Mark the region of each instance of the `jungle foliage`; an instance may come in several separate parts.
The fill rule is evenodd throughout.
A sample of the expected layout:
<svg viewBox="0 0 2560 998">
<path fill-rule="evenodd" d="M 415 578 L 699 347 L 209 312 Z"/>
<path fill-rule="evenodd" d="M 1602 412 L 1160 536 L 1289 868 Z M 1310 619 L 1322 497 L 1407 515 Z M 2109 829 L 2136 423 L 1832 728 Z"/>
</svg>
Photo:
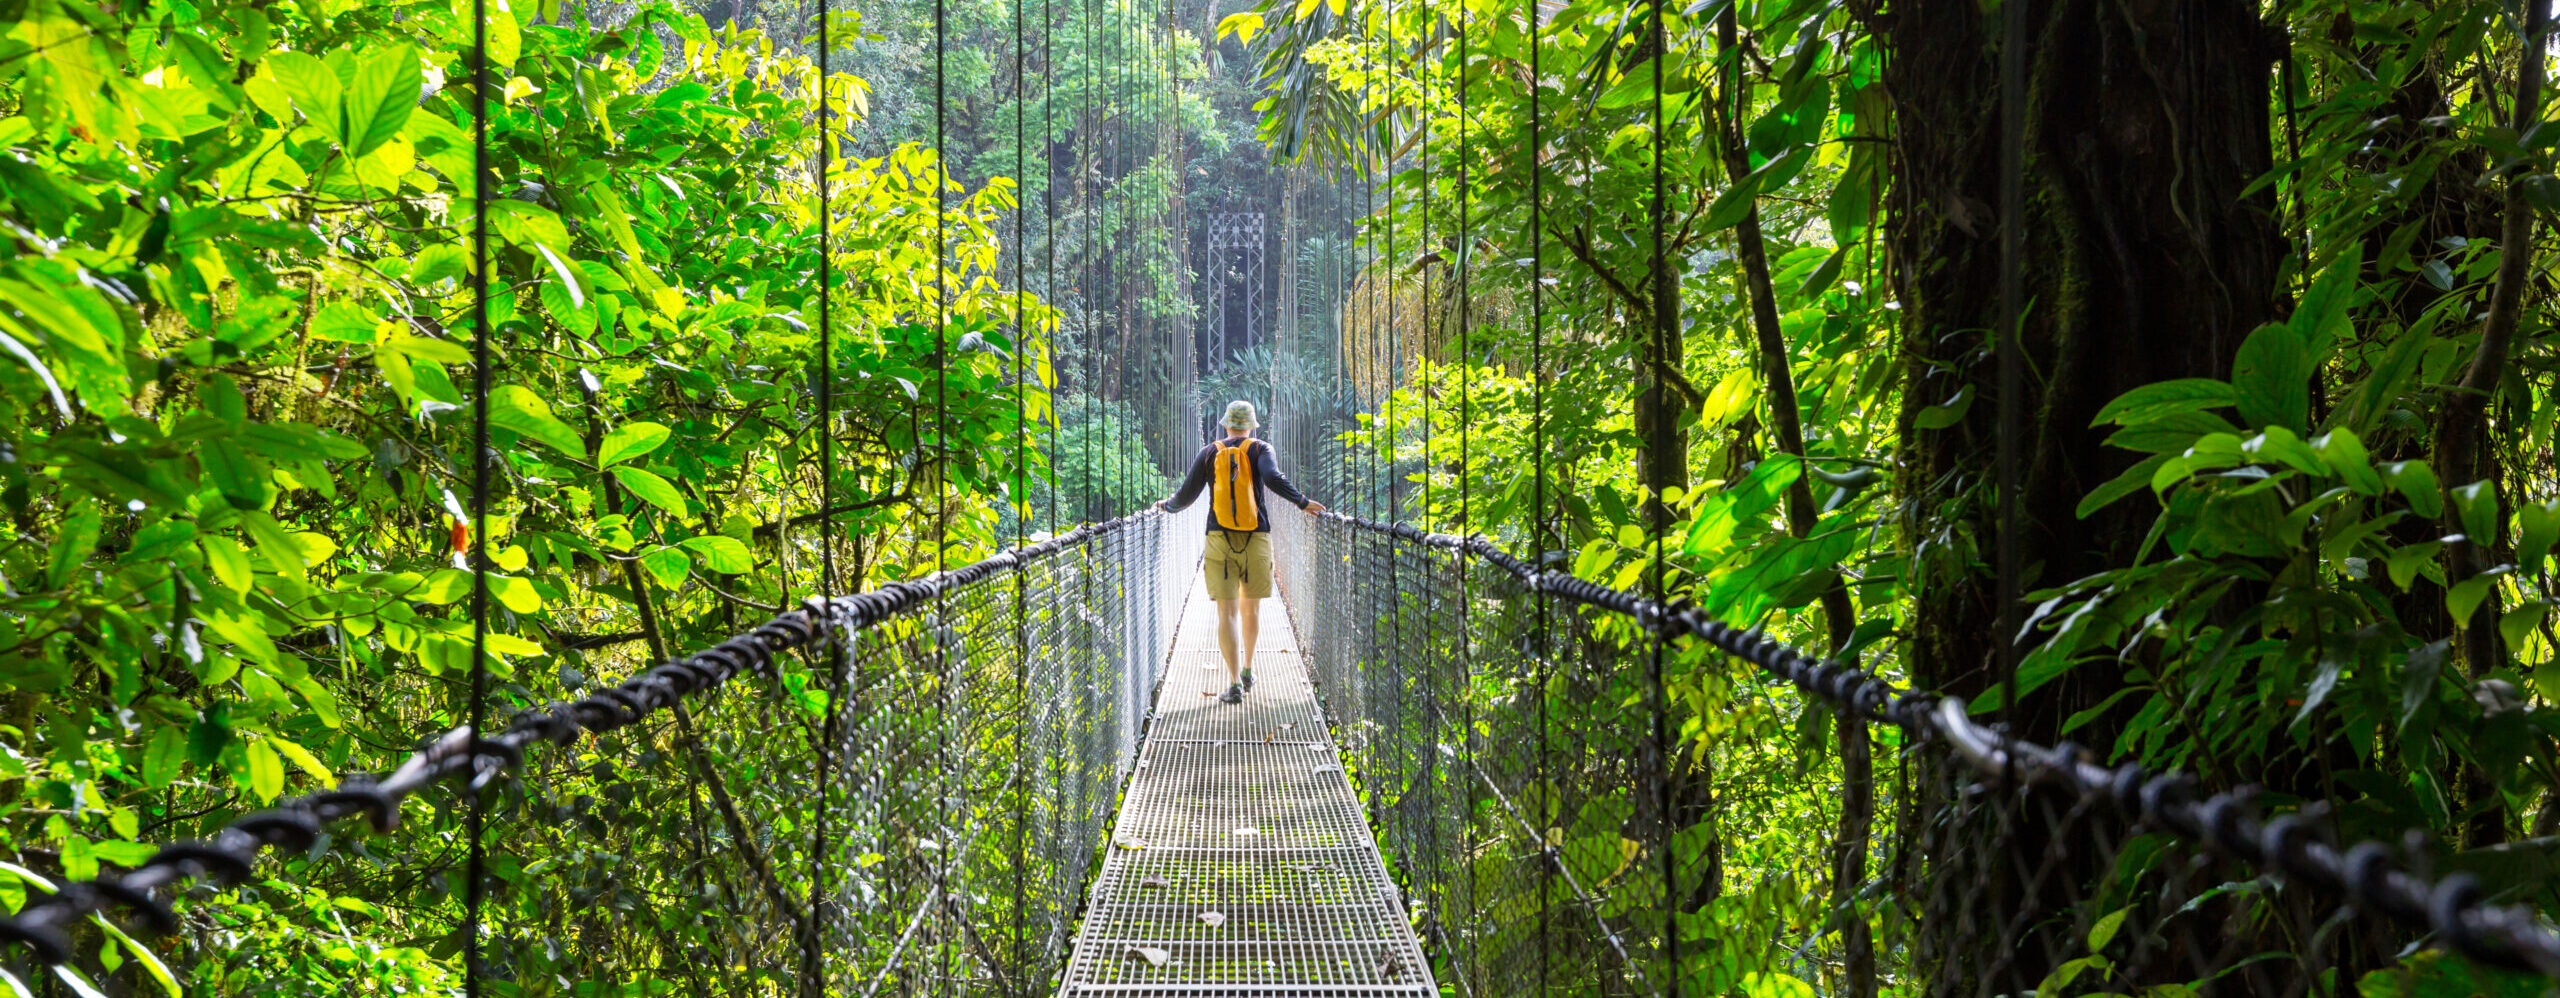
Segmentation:
<svg viewBox="0 0 2560 998">
<path fill-rule="evenodd" d="M 790 44 L 659 3 L 595 19 L 580 5 L 490 3 L 488 121 L 471 121 L 472 4 L 358 0 L 297 4 L 38 0 L 10 6 L 0 50 L 0 350 L 0 690 L 1 894 L 10 906 L 349 773 L 382 771 L 468 714 L 471 383 L 476 183 L 489 187 L 492 377 L 492 714 L 577 694 L 717 640 L 799 598 L 917 574 L 1013 542 L 997 516 L 1037 470 L 1021 419 L 1048 420 L 1046 347 L 1016 338 L 1053 317 L 997 274 L 1011 183 L 944 181 L 935 154 L 910 143 L 831 163 L 833 366 L 818 357 L 818 73 Z M 185 904 L 183 932 L 144 944 L 99 921 L 59 980 L 0 984 L 166 994 L 456 993 L 461 813 L 448 796 L 411 799 L 398 836 L 328 838 L 242 889 Z M 648 914 L 686 891 L 663 838 L 607 830 L 645 827 L 699 766 L 762 794 L 751 755 L 685 753 L 664 725 L 618 737 L 502 802 L 507 813 L 585 830 L 624 858 L 625 882 L 605 891 L 541 881 L 522 857 L 491 867 L 527 925 L 575 933 L 545 915 L 569 907 L 697 932 Z M 840 73 L 826 82 L 829 140 L 848 152 L 869 100 L 866 82 Z M 831 526 L 820 527 L 819 435 L 834 439 Z M 474 132 L 487 130 L 487 171 L 474 181 Z M 834 544 L 839 578 L 819 578 L 824 544 Z M 836 385 L 823 421 L 814 386 Z"/>
<path fill-rule="evenodd" d="M 2271 811 L 2322 801 L 2342 837 L 2427 833 L 2433 863 L 2489 874 L 2503 899 L 2560 911 L 2560 885 L 2538 859 L 2560 846 L 2560 644 L 2552 622 L 2560 519 L 2560 338 L 2552 335 L 2553 132 L 2541 99 L 2544 18 L 2500 3 L 2024 4 L 2023 276 L 2018 704 L 2003 705 L 1997 539 L 2000 4 L 1715 0 L 1699 3 L 1268 0 L 1222 21 L 1221 36 L 1252 45 L 1270 86 L 1261 135 L 1284 161 L 1377 185 L 1357 219 L 1376 261 L 1340 294 L 1341 366 L 1369 409 L 1324 456 L 1397 485 L 1361 511 L 1491 534 L 1595 581 L 1676 596 L 1914 685 L 1968 697 L 1985 718 L 2227 786 L 2258 785 Z M 1843 995 L 1916 987 L 1890 967 L 1988 961 L 1981 952 L 1861 954 L 1897 943 L 1889 904 L 1845 922 L 1823 905 L 1929 889 L 1923 869 L 1864 846 L 1937 813 L 1918 772 L 1875 775 L 1875 811 L 1860 814 L 1866 737 L 1730 662 L 1690 656 L 1666 680 L 1700 790 L 1672 921 L 1633 901 L 1620 910 L 1649 933 L 1681 932 L 1703 989 L 1759 994 L 1779 974 Z M 2473 994 L 2470 972 L 2369 937 L 2318 986 L 2343 992 Z M 2279 903 L 2264 880 L 2232 886 L 2239 905 Z M 1493 698 L 1588 694 L 1503 688 Z"/>
</svg>

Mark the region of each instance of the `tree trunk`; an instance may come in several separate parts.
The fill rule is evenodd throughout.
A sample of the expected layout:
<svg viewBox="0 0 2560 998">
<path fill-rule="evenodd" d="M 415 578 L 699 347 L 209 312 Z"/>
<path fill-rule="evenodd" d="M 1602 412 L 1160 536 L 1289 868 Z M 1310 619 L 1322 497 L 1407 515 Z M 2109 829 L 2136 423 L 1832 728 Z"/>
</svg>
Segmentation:
<svg viewBox="0 0 2560 998">
<path fill-rule="evenodd" d="M 2269 73 L 2283 46 L 2248 5 L 2182 0 L 2116 5 L 2084 0 L 2018 0 L 2026 23 L 2020 274 L 2023 366 L 2017 591 L 2057 584 L 2130 562 L 2157 509 L 2138 495 L 2079 520 L 2079 499 L 2132 465 L 2137 455 L 2103 446 L 2104 430 L 2089 426 L 2099 407 L 2135 386 L 2180 377 L 2225 377 L 2241 339 L 2276 314 L 2286 241 L 2271 194 L 2240 192 L 2270 168 Z M 2000 529 L 1996 491 L 1985 476 L 1998 451 L 1997 351 L 1983 332 L 2001 327 L 1999 31 L 1970 0 L 1918 0 L 1877 19 L 1888 53 L 1884 78 L 1896 101 L 1897 209 L 1887 227 L 1901 309 L 1906 402 L 1899 429 L 1917 628 L 1908 652 L 1915 684 L 1966 698 L 2000 686 L 1998 583 L 1974 566 L 1989 561 Z M 2016 707 L 2012 730 L 2029 739 L 2054 740 L 2064 720 L 2120 688 L 2120 675 L 2091 666 L 2048 684 Z M 1970 990 L 1974 973 L 1993 991 L 2032 991 L 2055 954 L 2027 944 L 2003 953 L 1923 953 L 1923 966 L 1963 968 L 1934 986 Z M 1967 886 L 1968 897 L 2035 911 L 2060 898 L 2016 883 Z M 1937 820 L 1953 802 L 1930 794 L 1946 782 L 1915 774 L 1917 821 Z M 1955 425 L 1924 431 L 1913 424 L 1921 409 L 1972 398 Z M 2012 851 L 2096 856 L 2067 842 L 2009 841 Z M 2108 731 L 2074 734 L 2105 745 Z"/>
</svg>

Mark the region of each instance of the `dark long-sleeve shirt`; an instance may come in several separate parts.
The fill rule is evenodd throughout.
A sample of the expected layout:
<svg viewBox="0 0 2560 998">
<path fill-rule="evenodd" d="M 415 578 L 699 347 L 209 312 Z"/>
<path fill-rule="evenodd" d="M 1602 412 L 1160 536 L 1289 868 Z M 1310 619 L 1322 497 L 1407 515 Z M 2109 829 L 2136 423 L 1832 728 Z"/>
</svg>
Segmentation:
<svg viewBox="0 0 2560 998">
<path fill-rule="evenodd" d="M 1269 493 L 1275 492 L 1291 503 L 1303 509 L 1309 502 L 1277 469 L 1272 447 L 1266 442 L 1256 439 L 1249 445 L 1255 480 L 1257 509 L 1269 509 Z M 1212 482 L 1219 444 L 1213 443 L 1203 447 L 1198 453 L 1185 480 L 1168 504 L 1169 510 L 1178 511 L 1193 503 Z M 1268 532 L 1270 524 L 1269 516 L 1258 517 L 1256 532 Z M 1221 530 L 1215 516 L 1207 517 L 1207 531 Z"/>
</svg>

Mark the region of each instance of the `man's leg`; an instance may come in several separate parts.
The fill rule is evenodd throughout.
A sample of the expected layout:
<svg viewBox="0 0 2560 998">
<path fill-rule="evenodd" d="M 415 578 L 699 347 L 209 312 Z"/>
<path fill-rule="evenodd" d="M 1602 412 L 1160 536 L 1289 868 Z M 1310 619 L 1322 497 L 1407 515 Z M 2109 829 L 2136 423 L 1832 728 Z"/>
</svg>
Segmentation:
<svg viewBox="0 0 2560 998">
<path fill-rule="evenodd" d="M 1241 653 L 1229 657 L 1231 680 L 1235 675 L 1236 663 L 1242 662 L 1245 673 L 1249 676 L 1258 642 L 1258 613 L 1262 599 L 1249 595 L 1243 595 L 1233 602 L 1238 612 L 1238 621 L 1241 631 Z"/>
<path fill-rule="evenodd" d="M 1244 620 L 1252 622 L 1251 600 L 1234 598 L 1215 600 L 1218 614 L 1217 632 L 1220 649 L 1231 685 L 1238 681 L 1238 652 L 1236 632 L 1240 610 Z M 1244 624 L 1248 650 L 1254 633 L 1254 623 Z"/>
</svg>

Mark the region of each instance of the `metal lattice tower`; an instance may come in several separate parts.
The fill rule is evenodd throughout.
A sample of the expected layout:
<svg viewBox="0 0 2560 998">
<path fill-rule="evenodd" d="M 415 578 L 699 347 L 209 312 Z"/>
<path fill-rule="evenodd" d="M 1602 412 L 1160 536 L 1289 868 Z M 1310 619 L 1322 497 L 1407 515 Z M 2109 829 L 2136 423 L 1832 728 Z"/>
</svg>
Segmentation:
<svg viewBox="0 0 2560 998">
<path fill-rule="evenodd" d="M 1200 374 L 1217 370 L 1266 340 L 1266 214 L 1238 212 L 1210 215 L 1207 239 L 1207 258 L 1204 273 L 1206 303 L 1198 361 Z"/>
</svg>

